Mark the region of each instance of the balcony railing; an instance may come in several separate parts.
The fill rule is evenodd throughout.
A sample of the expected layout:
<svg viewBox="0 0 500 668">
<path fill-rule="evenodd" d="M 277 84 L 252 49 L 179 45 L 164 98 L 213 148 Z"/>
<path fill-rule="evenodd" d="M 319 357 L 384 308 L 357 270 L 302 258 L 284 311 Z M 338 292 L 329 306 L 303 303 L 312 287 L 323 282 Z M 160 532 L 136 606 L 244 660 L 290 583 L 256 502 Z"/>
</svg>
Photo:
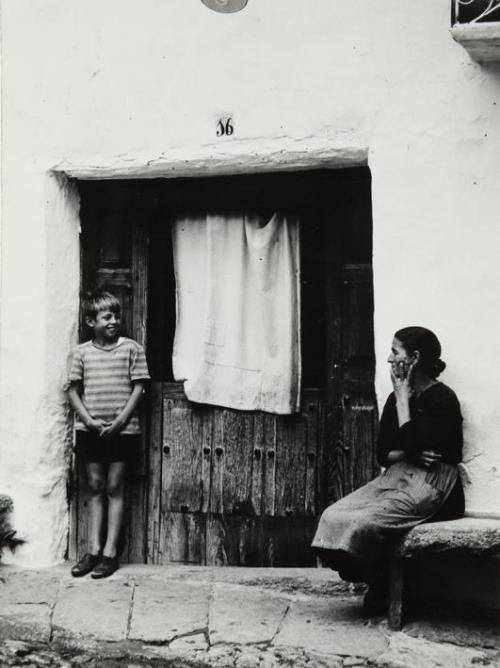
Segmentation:
<svg viewBox="0 0 500 668">
<path fill-rule="evenodd" d="M 471 58 L 479 62 L 485 62 L 500 61 L 500 0 L 451 0 L 452 6 L 452 13 L 451 20 L 452 24 L 451 33 L 453 38 L 467 50 Z"/>
<path fill-rule="evenodd" d="M 452 0 L 452 25 L 459 24 L 471 24 L 500 21 L 500 0 Z"/>
</svg>

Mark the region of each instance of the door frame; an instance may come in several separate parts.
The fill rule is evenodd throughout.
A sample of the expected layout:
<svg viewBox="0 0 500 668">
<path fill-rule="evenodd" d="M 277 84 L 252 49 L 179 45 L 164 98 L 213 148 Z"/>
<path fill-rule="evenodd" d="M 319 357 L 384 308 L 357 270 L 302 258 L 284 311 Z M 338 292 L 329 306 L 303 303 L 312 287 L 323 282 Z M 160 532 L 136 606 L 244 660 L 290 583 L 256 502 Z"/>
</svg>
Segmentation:
<svg viewBox="0 0 500 668">
<path fill-rule="evenodd" d="M 87 156 L 87 160 L 65 159 L 48 171 L 48 175 L 57 185 L 47 200 L 47 215 L 50 219 L 52 227 L 58 228 L 79 219 L 79 200 L 73 179 L 85 180 L 170 178 L 261 173 L 268 172 L 343 168 L 368 166 L 369 147 L 358 135 L 342 131 L 325 136 L 311 137 L 283 137 L 257 141 L 253 138 L 225 141 L 223 151 L 220 143 L 210 143 L 205 145 L 177 147 L 154 155 L 125 154 L 101 157 Z M 68 315 L 67 325 L 73 333 L 74 340 L 68 344 L 68 349 L 77 342 L 79 314 L 76 309 Z M 68 515 L 69 531 L 69 556 L 73 557 L 74 529 Z M 80 270 L 76 276 L 78 282 L 67 287 L 73 293 L 79 293 L 82 264 L 80 257 Z M 79 234 L 74 236 L 72 250 L 78 255 L 81 251 Z M 67 411 L 64 416 L 68 435 L 72 432 L 72 417 Z M 67 440 L 62 446 L 68 446 Z"/>
<path fill-rule="evenodd" d="M 110 156 L 82 161 L 67 159 L 55 166 L 50 173 L 65 180 L 71 178 L 88 180 L 192 177 L 197 176 L 247 174 L 289 170 L 331 169 L 368 166 L 369 146 L 359 137 L 344 130 L 324 136 L 310 137 L 281 137 L 264 140 L 255 138 L 225 141 L 223 149 L 220 142 L 196 146 L 175 147 L 157 154 L 143 155 L 125 153 L 117 157 Z"/>
<path fill-rule="evenodd" d="M 361 460 L 370 464 L 373 447 L 373 426 L 370 420 L 375 411 L 373 391 L 369 391 L 371 401 L 367 404 L 354 388 L 349 406 L 339 404 L 350 388 L 343 387 L 342 378 L 330 372 L 322 379 L 314 377 L 312 381 L 320 384 L 305 387 L 322 387 L 322 394 L 327 393 L 319 407 L 311 396 L 303 393 L 305 411 L 295 429 L 281 423 L 273 425 L 262 416 L 244 418 L 246 433 L 250 436 L 249 455 L 246 441 L 242 443 L 229 439 L 229 461 L 237 453 L 246 457 L 250 465 L 252 484 L 248 487 L 248 475 L 239 481 L 245 493 L 236 495 L 244 505 L 229 506 L 216 492 L 216 501 L 205 508 L 212 491 L 212 472 L 207 480 L 207 471 L 214 469 L 219 479 L 226 468 L 222 455 L 226 448 L 219 438 L 219 448 L 192 438 L 192 434 L 207 433 L 214 427 L 219 436 L 226 431 L 234 436 L 236 420 L 224 410 L 214 410 L 209 420 L 192 409 L 185 411 L 185 398 L 178 384 L 156 376 L 158 388 L 151 386 L 150 402 L 156 419 L 148 422 L 149 428 L 144 430 L 144 455 L 130 480 L 128 504 L 129 522 L 134 531 L 127 530 L 123 547 L 129 561 L 143 561 L 144 557 L 156 564 L 161 559 L 180 561 L 201 558 L 201 545 L 205 519 L 208 532 L 204 539 L 211 556 L 224 562 L 213 549 L 218 539 L 225 541 L 221 554 L 230 555 L 233 563 L 246 563 L 247 552 L 234 551 L 234 544 L 241 546 L 241 539 L 255 559 L 256 554 L 260 562 L 272 565 L 287 565 L 279 560 L 283 540 L 287 539 L 289 527 L 282 526 L 281 539 L 271 527 L 281 518 L 298 518 L 305 525 L 301 528 L 296 522 L 294 530 L 304 544 L 309 544 L 312 537 L 307 519 L 312 519 L 315 525 L 318 512 L 324 505 L 350 491 L 355 481 L 366 482 L 366 472 L 344 479 L 357 465 L 357 455 L 368 453 Z M 348 300 L 347 321 L 343 317 L 344 294 L 354 268 L 361 267 L 371 259 L 371 226 L 369 169 L 353 170 L 315 170 L 301 171 L 272 181 L 271 196 L 277 196 L 277 183 L 304 190 L 305 202 L 301 197 L 297 200 L 304 226 L 302 233 L 309 229 L 304 246 L 309 268 L 303 278 L 309 287 L 307 304 L 317 296 L 322 305 L 319 321 L 326 320 L 331 325 L 317 331 L 329 350 L 320 365 L 341 368 L 351 360 L 347 353 L 355 351 L 357 359 L 366 350 L 372 351 L 372 345 L 359 346 L 359 337 L 355 337 L 356 346 L 343 350 L 343 340 L 351 342 L 350 330 L 340 326 L 358 323 L 356 331 L 368 331 L 367 327 L 359 329 L 359 319 L 349 317 L 352 310 L 355 315 L 359 311 L 360 299 Z M 169 219 L 168 206 L 172 205 L 173 192 L 189 190 L 197 179 L 168 179 L 156 180 L 149 189 L 144 179 L 133 179 L 110 181 L 80 182 L 79 190 L 82 201 L 82 267 L 88 269 L 82 273 L 83 286 L 89 288 L 97 279 L 111 292 L 128 288 L 122 296 L 130 335 L 145 344 L 144 333 L 148 309 L 150 249 L 158 248 L 162 257 L 161 244 L 152 241 L 151 235 L 161 221 Z M 200 463 L 201 484 L 204 490 L 201 500 L 172 479 L 165 488 L 162 474 L 158 479 L 152 472 L 161 471 L 166 461 L 167 471 L 180 464 L 186 457 L 179 445 L 180 433 L 186 443 L 194 444 L 194 459 Z M 283 458 L 305 468 L 305 477 L 293 476 L 291 485 L 299 494 L 299 507 L 294 507 L 295 497 L 290 499 L 290 482 L 283 480 Z M 83 514 L 77 510 L 80 520 L 76 522 L 78 542 L 86 540 L 85 531 L 79 531 L 84 524 L 86 495 L 79 485 L 78 507 L 83 500 Z M 356 445 L 351 451 L 342 444 L 344 416 L 348 419 L 347 441 L 354 428 Z M 213 183 L 226 194 L 232 186 L 227 180 L 207 179 L 200 181 L 211 189 Z M 176 547 L 165 552 L 161 533 L 165 534 L 165 528 L 176 532 L 172 544 Z M 271 507 L 267 502 L 265 514 L 261 492 L 263 488 L 272 493 Z M 174 407 L 176 415 L 164 421 L 164 405 Z M 315 321 L 318 314 L 313 310 L 302 324 Z M 360 200 L 368 202 L 359 209 L 352 202 Z M 268 173 L 257 177 L 265 181 L 274 178 Z M 373 308 L 364 315 L 369 317 L 373 327 Z M 153 290 L 151 294 L 161 298 L 164 291 Z M 367 381 L 356 376 L 350 379 L 358 383 Z M 360 179 L 365 183 L 361 191 L 356 189 Z M 355 187 L 356 197 L 352 199 L 350 184 Z M 191 485 L 187 488 L 200 491 L 198 483 Z M 167 493 L 167 504 L 157 502 Z M 279 501 L 274 513 L 274 493 Z M 217 457 L 210 457 L 210 452 L 220 450 Z M 328 429 L 322 421 L 328 413 Z M 274 464 L 268 473 L 268 457 Z M 226 535 L 228 526 L 232 532 L 230 541 Z M 252 177 L 244 176 L 247 188 Z M 352 272 L 340 275 L 343 267 Z M 367 475 L 371 478 L 373 471 L 370 465 Z M 361 210 L 363 224 L 358 226 Z M 274 477 L 279 469 L 280 475 L 276 482 Z M 153 208 L 146 203 L 150 201 L 156 203 Z M 300 495 L 300 489 L 306 494 L 304 500 Z M 283 450 L 283 442 L 294 447 L 287 447 Z M 311 262 L 316 268 L 310 274 Z M 372 388 L 373 377 L 370 373 L 369 380 Z M 185 413 L 179 422 L 179 412 Z M 235 543 L 233 534 L 240 536 Z M 258 437 L 254 440 L 254 426 Z M 284 187 L 285 198 L 289 190 Z M 370 271 L 368 283 L 372 284 Z M 185 524 L 192 516 L 193 522 Z M 291 561 L 289 565 L 300 565 Z"/>
</svg>

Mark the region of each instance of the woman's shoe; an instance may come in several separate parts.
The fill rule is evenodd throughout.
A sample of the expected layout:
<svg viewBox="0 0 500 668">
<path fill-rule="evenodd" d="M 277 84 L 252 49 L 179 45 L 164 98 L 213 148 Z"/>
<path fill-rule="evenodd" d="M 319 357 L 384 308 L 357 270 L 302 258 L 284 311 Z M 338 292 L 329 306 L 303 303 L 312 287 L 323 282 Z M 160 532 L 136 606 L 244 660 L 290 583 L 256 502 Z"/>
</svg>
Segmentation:
<svg viewBox="0 0 500 668">
<path fill-rule="evenodd" d="M 118 557 L 112 557 L 102 556 L 98 563 L 93 570 L 91 574 L 91 578 L 95 579 L 99 579 L 108 577 L 114 573 L 118 568 Z"/>
<path fill-rule="evenodd" d="M 73 577 L 80 577 L 84 576 L 93 570 L 99 562 L 101 558 L 100 555 L 95 555 L 87 553 L 71 568 L 71 573 Z"/>
</svg>

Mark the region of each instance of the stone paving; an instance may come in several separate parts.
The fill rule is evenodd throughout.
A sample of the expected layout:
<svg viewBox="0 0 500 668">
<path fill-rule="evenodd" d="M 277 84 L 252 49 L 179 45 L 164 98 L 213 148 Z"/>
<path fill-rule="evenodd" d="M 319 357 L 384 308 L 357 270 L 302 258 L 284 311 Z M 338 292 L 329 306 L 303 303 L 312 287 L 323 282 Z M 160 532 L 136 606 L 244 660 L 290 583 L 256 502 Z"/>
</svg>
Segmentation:
<svg viewBox="0 0 500 668">
<path fill-rule="evenodd" d="M 108 667 L 169 666 L 207 666 L 239 668 L 276 668 L 283 666 L 318 668 L 345 668 L 359 666 L 410 668 L 500 666 L 497 628 L 492 622 L 462 623 L 444 618 L 412 620 L 398 633 L 390 632 L 383 617 L 367 620 L 361 616 L 361 595 L 326 569 L 278 569 L 124 566 L 107 580 L 72 579 L 67 565 L 45 570 L 33 571 L 0 566 L 0 666 Z"/>
</svg>

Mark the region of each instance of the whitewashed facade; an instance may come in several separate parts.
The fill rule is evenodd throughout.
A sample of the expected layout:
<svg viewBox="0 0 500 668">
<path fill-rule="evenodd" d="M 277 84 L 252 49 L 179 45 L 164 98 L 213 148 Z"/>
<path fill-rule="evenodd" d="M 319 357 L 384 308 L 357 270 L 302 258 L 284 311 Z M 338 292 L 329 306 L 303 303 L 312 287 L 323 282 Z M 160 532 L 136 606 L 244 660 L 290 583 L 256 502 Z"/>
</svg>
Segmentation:
<svg viewBox="0 0 500 668">
<path fill-rule="evenodd" d="M 390 390 L 386 360 L 393 331 L 402 326 L 421 323 L 439 334 L 448 368 L 442 378 L 460 395 L 465 419 L 466 461 L 472 483 L 466 489 L 468 513 L 500 514 L 500 406 L 497 373 L 500 363 L 498 228 L 500 205 L 500 63 L 477 64 L 450 35 L 450 0 L 365 0 L 353 4 L 336 0 L 250 0 L 242 12 L 218 15 L 196 0 L 85 0 L 2 0 L 2 236 L 0 362 L 0 491 L 10 494 L 15 502 L 15 528 L 29 539 L 16 558 L 25 565 L 46 565 L 62 560 L 66 548 L 68 521 L 66 486 L 68 439 L 67 407 L 62 389 L 68 354 L 77 337 L 79 276 L 78 199 L 70 177 L 101 178 L 220 174 L 304 167 L 369 165 L 372 174 L 375 319 L 378 395 L 381 402 Z M 230 136 L 216 137 L 216 121 L 231 115 L 235 132 Z"/>
</svg>

